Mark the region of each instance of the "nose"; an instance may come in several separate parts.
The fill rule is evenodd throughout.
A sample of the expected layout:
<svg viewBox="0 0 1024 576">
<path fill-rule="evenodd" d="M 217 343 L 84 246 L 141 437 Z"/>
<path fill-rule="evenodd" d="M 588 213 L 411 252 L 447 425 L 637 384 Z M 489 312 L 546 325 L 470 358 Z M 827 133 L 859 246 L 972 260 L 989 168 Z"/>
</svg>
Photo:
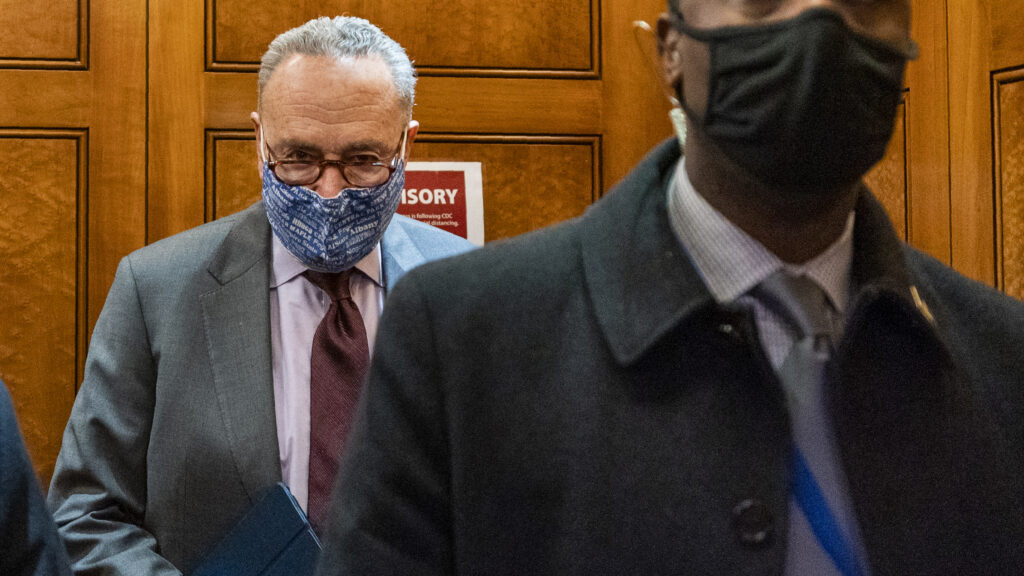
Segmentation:
<svg viewBox="0 0 1024 576">
<path fill-rule="evenodd" d="M 344 189 L 350 186 L 344 177 L 341 171 L 341 167 L 337 165 L 328 165 L 323 167 L 319 179 L 312 184 L 311 188 L 323 198 L 332 198 L 338 195 Z"/>
<path fill-rule="evenodd" d="M 825 7 L 830 8 L 844 16 L 844 17 L 850 25 L 843 3 L 835 0 L 793 0 L 791 1 L 782 3 L 781 8 L 775 15 L 775 19 L 782 20 L 787 20 L 797 16 L 808 9 L 820 7 Z"/>
<path fill-rule="evenodd" d="M 910 39 L 910 26 L 911 4 L 910 0 L 894 0 L 887 2 L 867 2 L 863 0 L 792 0 L 789 4 L 795 11 L 790 17 L 795 16 L 804 10 L 817 7 L 827 7 L 841 15 L 848 26 L 857 32 L 876 38 L 905 51 L 911 58 L 916 57 L 917 46 Z"/>
</svg>

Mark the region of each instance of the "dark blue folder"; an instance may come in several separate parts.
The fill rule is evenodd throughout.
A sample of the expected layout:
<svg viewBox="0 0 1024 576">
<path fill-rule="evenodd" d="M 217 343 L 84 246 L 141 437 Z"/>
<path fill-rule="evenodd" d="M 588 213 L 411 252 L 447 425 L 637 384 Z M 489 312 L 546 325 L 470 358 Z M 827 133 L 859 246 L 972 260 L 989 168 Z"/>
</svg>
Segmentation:
<svg viewBox="0 0 1024 576">
<path fill-rule="evenodd" d="M 266 492 L 204 559 L 191 576 L 301 576 L 313 574 L 321 547 L 319 541 L 305 515 L 285 484 L 278 483 Z"/>
</svg>

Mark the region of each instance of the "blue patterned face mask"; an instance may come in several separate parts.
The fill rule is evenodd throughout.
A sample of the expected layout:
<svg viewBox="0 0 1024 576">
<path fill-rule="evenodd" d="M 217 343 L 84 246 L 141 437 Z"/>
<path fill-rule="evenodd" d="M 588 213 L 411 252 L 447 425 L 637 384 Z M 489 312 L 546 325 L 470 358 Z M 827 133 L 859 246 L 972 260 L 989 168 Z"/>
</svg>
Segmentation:
<svg viewBox="0 0 1024 576">
<path fill-rule="evenodd" d="M 334 198 L 324 198 L 309 188 L 284 184 L 275 177 L 267 163 L 263 163 L 263 200 L 273 232 L 286 248 L 308 268 L 322 272 L 338 272 L 352 267 L 371 252 L 380 240 L 398 207 L 405 178 L 404 161 L 400 161 L 389 180 L 377 186 L 366 188 L 345 188 Z"/>
</svg>

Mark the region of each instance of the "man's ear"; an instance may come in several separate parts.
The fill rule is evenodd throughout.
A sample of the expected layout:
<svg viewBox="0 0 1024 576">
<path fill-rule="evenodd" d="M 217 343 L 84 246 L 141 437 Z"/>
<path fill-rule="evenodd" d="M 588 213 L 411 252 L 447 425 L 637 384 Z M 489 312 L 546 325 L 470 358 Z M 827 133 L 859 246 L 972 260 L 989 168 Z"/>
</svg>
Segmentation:
<svg viewBox="0 0 1024 576">
<path fill-rule="evenodd" d="M 263 178 L 263 161 L 261 155 L 261 148 L 262 144 L 261 139 L 261 124 L 258 112 L 254 111 L 250 113 L 250 118 L 253 124 L 256 147 L 256 166 L 261 182 Z"/>
<path fill-rule="evenodd" d="M 657 21 L 656 36 L 662 79 L 670 93 L 674 94 L 682 78 L 681 58 L 679 51 L 679 43 L 681 36 L 670 23 L 668 14 L 662 14 Z"/>
</svg>

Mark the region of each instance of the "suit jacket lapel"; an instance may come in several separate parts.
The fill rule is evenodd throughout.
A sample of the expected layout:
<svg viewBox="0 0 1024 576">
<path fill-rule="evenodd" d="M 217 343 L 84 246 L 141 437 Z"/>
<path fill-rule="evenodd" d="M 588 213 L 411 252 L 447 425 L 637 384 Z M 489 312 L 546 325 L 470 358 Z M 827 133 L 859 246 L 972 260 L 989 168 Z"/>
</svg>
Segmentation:
<svg viewBox="0 0 1024 576">
<path fill-rule="evenodd" d="M 212 259 L 208 270 L 220 286 L 201 296 L 203 318 L 208 351 L 220 410 L 223 415 L 232 453 L 250 497 L 254 497 L 269 484 L 280 481 L 281 474 L 274 405 L 269 300 L 271 262 L 270 229 L 262 204 L 257 204 L 241 214 Z"/>
</svg>

